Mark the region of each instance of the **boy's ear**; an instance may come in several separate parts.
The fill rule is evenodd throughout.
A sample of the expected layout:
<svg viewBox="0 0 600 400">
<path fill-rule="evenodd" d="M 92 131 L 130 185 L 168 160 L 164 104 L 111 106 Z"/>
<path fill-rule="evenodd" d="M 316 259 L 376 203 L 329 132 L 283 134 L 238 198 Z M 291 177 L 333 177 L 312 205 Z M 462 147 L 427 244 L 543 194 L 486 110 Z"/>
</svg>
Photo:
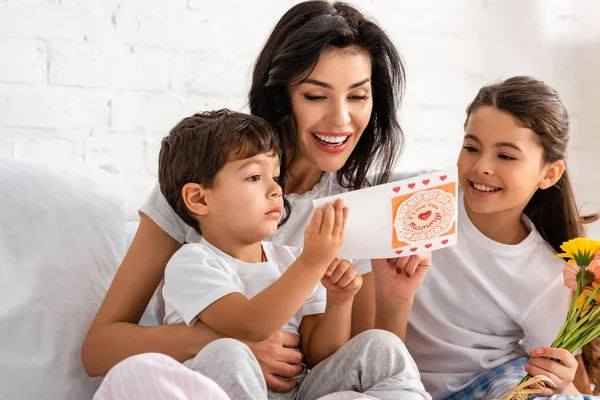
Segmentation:
<svg viewBox="0 0 600 400">
<path fill-rule="evenodd" d="M 196 183 L 186 183 L 182 189 L 182 197 L 186 206 L 190 212 L 196 215 L 201 216 L 206 216 L 209 212 L 209 208 L 206 196 L 207 192 L 202 186 Z"/>
<path fill-rule="evenodd" d="M 545 167 L 546 169 L 545 173 L 539 183 L 539 187 L 544 190 L 549 188 L 556 184 L 563 174 L 565 170 L 565 165 L 564 161 L 560 160 L 549 164 Z"/>
</svg>

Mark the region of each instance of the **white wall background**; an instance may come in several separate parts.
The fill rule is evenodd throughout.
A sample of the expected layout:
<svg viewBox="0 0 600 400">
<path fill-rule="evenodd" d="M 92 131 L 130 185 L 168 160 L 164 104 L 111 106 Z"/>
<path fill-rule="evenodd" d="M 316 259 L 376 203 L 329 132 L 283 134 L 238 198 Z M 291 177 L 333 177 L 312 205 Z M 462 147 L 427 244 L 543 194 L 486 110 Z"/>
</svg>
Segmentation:
<svg viewBox="0 0 600 400">
<path fill-rule="evenodd" d="M 155 182 L 159 141 L 178 120 L 198 110 L 222 107 L 244 110 L 252 63 L 277 20 L 296 0 L 0 0 L 0 157 L 29 160 L 55 160 L 94 165 L 113 164 L 126 176 L 128 211 L 131 218 Z M 558 89 L 571 113 L 573 126 L 569 168 L 575 179 L 578 198 L 584 210 L 600 210 L 600 15 L 600 0 L 527 0 L 353 0 L 353 4 L 380 22 L 397 44 L 407 63 L 408 85 L 401 117 L 408 141 L 400 168 L 438 167 L 453 164 L 460 147 L 465 108 L 481 85 L 517 74 L 532 74 Z M 594 235 L 600 238 L 600 226 L 591 227 Z"/>
</svg>

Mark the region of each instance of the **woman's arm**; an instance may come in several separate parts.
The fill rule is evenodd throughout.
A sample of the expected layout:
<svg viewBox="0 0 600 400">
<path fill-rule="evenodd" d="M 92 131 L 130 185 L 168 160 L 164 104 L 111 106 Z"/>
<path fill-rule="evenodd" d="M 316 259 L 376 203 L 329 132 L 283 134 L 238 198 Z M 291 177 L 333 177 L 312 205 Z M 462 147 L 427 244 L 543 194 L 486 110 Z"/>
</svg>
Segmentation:
<svg viewBox="0 0 600 400">
<path fill-rule="evenodd" d="M 146 215 L 141 214 L 140 225 L 129 250 L 117 272 L 105 298 L 89 330 L 82 349 L 82 360 L 87 373 L 91 376 L 104 376 L 113 365 L 130 356 L 146 352 L 156 352 L 163 353 L 181 361 L 194 357 L 203 346 L 220 337 L 218 333 L 199 323 L 193 328 L 189 328 L 185 324 L 154 327 L 143 327 L 137 325 L 152 296 L 161 280 L 168 260 L 181 246 Z"/>
</svg>

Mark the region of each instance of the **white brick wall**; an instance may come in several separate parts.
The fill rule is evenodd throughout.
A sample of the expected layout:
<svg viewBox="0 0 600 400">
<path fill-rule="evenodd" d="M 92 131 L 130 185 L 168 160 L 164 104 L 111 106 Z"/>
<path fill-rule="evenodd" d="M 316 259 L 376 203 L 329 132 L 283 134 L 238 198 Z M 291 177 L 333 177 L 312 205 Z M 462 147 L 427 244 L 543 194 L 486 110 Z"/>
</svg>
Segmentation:
<svg viewBox="0 0 600 400">
<path fill-rule="evenodd" d="M 126 176 L 128 212 L 132 217 L 156 179 L 157 153 L 161 138 L 181 118 L 197 110 L 224 107 L 245 110 L 250 73 L 254 59 L 276 21 L 296 0 L 0 0 L 0 158 L 61 160 L 96 165 L 113 164 Z M 400 168 L 418 168 L 453 164 L 460 146 L 465 107 L 482 84 L 517 74 L 531 74 L 543 79 L 559 90 L 572 115 L 573 131 L 570 165 L 581 204 L 588 210 L 600 210 L 600 179 L 591 174 L 600 168 L 600 4 L 595 0 L 568 2 L 560 0 L 426 0 L 357 0 L 352 3 L 379 21 L 393 38 L 406 60 L 408 79 L 406 98 L 401 113 L 408 140 Z M 596 226 L 594 234 L 600 237 L 600 227 Z"/>
</svg>

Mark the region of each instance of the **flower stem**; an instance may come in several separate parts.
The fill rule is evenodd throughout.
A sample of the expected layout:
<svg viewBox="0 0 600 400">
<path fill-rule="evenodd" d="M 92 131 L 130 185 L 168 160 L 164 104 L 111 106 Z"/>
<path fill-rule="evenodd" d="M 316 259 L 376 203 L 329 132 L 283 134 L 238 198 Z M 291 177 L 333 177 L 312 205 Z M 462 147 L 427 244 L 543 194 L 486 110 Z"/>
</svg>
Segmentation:
<svg viewBox="0 0 600 400">
<path fill-rule="evenodd" d="M 600 307 L 597 307 L 589 316 L 589 314 L 583 317 L 568 331 L 564 333 L 563 339 L 559 345 L 564 345 L 565 347 L 574 340 L 578 340 L 582 333 L 589 329 L 590 325 L 595 326 L 594 322 L 597 322 L 598 318 L 596 318 L 600 312 Z M 590 323 L 582 327 L 586 322 Z"/>
</svg>

